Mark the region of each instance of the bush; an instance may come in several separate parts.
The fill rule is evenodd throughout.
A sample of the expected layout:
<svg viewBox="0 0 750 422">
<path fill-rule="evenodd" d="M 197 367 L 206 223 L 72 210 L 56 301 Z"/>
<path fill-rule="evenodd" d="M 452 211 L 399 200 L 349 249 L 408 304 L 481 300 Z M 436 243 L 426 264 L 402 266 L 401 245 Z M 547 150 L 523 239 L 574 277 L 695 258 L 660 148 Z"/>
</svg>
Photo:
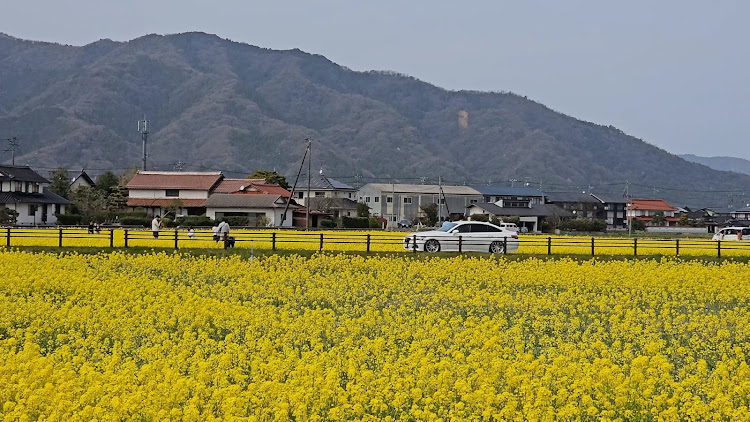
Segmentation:
<svg viewBox="0 0 750 422">
<path fill-rule="evenodd" d="M 69 226 L 76 225 L 80 225 L 82 221 L 83 216 L 79 214 L 55 214 L 57 221 L 57 225 Z"/>
<path fill-rule="evenodd" d="M 5 208 L 0 211 L 0 224 L 15 224 L 17 220 L 19 213 L 13 209 Z"/>
<path fill-rule="evenodd" d="M 343 228 L 358 228 L 365 229 L 370 228 L 370 218 L 366 217 L 355 217 L 341 216 Z"/>
<path fill-rule="evenodd" d="M 134 217 L 126 216 L 128 217 L 123 217 L 119 219 L 119 223 L 123 226 L 135 226 L 150 227 L 152 219 L 145 217 Z"/>
<path fill-rule="evenodd" d="M 646 223 L 642 220 L 635 218 L 634 217 L 631 221 L 631 227 L 633 231 L 644 231 L 646 228 Z"/>
<path fill-rule="evenodd" d="M 588 232 L 601 232 L 605 231 L 607 226 L 605 221 L 597 219 L 585 219 L 582 218 L 578 219 L 568 219 L 563 221 L 558 225 L 561 230 Z"/>
<path fill-rule="evenodd" d="M 215 226 L 216 222 L 205 215 L 199 216 L 188 216 L 180 217 L 175 220 L 178 225 L 181 226 L 206 227 L 210 227 Z"/>
<path fill-rule="evenodd" d="M 248 226 L 249 224 L 249 218 L 246 216 L 227 216 L 225 218 L 227 222 L 230 226 L 241 227 Z"/>
<path fill-rule="evenodd" d="M 385 222 L 386 223 L 385 219 L 381 218 L 371 217 L 369 219 L 369 228 L 382 229 L 382 228 Z"/>
<path fill-rule="evenodd" d="M 333 228 L 337 227 L 337 222 L 331 219 L 322 219 L 320 223 L 321 227 L 326 228 Z"/>
<path fill-rule="evenodd" d="M 485 214 L 474 214 L 470 216 L 471 220 L 474 221 L 488 222 L 489 220 L 489 216 Z"/>
</svg>

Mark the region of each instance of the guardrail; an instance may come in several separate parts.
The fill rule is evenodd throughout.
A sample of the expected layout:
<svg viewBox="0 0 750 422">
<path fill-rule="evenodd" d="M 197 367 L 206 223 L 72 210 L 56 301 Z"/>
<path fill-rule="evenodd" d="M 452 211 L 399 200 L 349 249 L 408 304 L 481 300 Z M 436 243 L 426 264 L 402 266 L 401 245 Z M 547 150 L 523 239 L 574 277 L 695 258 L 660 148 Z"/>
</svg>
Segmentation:
<svg viewBox="0 0 750 422">
<path fill-rule="evenodd" d="M 561 237 L 555 236 L 521 235 L 520 239 L 507 239 L 503 241 L 501 253 L 509 253 L 508 244 L 515 243 L 519 245 L 518 252 L 541 255 L 569 254 L 574 255 L 675 255 L 711 255 L 719 257 L 730 255 L 750 255 L 750 242 L 732 241 L 716 241 L 705 239 L 670 239 L 591 237 Z M 105 248 L 126 247 L 167 247 L 176 249 L 187 248 L 223 247 L 223 242 L 214 240 L 211 232 L 197 230 L 191 238 L 185 230 L 161 230 L 157 239 L 150 230 L 110 228 L 104 229 L 100 232 L 90 233 L 85 229 L 69 228 L 46 228 L 0 227 L 0 246 L 55 246 L 60 247 L 89 246 Z M 277 250 L 282 249 L 300 249 L 317 250 L 415 252 L 424 250 L 422 244 L 415 250 L 413 240 L 404 248 L 404 237 L 418 238 L 420 233 L 384 232 L 369 233 L 332 231 L 302 232 L 259 230 L 255 231 L 234 231 L 230 234 L 234 239 L 236 247 Z M 487 246 L 487 240 L 466 236 L 458 236 L 448 239 L 441 239 L 443 250 L 452 249 L 461 253 L 476 249 L 477 245 Z"/>
</svg>

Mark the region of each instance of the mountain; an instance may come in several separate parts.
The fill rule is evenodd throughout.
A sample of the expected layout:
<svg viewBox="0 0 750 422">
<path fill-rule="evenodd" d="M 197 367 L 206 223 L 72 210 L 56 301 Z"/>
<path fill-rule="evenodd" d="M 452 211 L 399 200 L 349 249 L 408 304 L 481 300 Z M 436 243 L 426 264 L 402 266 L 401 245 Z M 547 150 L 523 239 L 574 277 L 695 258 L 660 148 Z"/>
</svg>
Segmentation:
<svg viewBox="0 0 750 422">
<path fill-rule="evenodd" d="M 689 162 L 614 128 L 578 120 L 510 92 L 449 91 L 395 72 L 355 72 L 319 56 L 296 50 L 278 51 L 242 44 L 199 32 L 164 36 L 149 35 L 127 42 L 99 41 L 82 47 L 27 41 L 0 34 L 0 138 L 18 136 L 21 148 L 15 161 L 41 168 L 125 169 L 141 164 L 141 140 L 135 123 L 146 116 L 150 123 L 148 168 L 169 169 L 180 160 L 187 170 L 220 169 L 231 175 L 249 174 L 256 169 L 276 169 L 290 177 L 296 174 L 305 146 L 304 138 L 313 137 L 313 168 L 324 167 L 327 174 L 352 184 L 372 178 L 418 183 L 421 176 L 433 180 L 440 176 L 449 183 L 526 181 L 545 190 L 577 190 L 590 187 L 597 192 L 622 193 L 626 187 L 633 196 L 661 196 L 679 205 L 706 206 L 725 203 L 735 192 L 750 191 L 750 176 L 720 172 Z"/>
<path fill-rule="evenodd" d="M 715 170 L 724 171 L 728 171 L 750 175 L 750 161 L 745 159 L 733 157 L 720 156 L 712 157 L 705 157 L 688 154 L 683 154 L 678 156 L 687 161 L 704 165 Z"/>
</svg>

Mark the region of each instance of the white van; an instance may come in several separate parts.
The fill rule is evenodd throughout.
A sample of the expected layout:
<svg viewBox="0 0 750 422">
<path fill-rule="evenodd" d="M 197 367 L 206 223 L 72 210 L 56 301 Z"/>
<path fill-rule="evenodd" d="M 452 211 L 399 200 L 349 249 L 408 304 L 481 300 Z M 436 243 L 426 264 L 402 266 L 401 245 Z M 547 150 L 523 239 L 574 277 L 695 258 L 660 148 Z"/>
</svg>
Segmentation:
<svg viewBox="0 0 750 422">
<path fill-rule="evenodd" d="M 512 231 L 514 232 L 518 232 L 519 230 L 518 226 L 514 223 L 509 223 L 501 222 L 496 225 L 506 230 Z"/>
<path fill-rule="evenodd" d="M 750 227 L 727 227 L 720 230 L 713 236 L 712 240 L 740 241 L 750 241 Z"/>
</svg>

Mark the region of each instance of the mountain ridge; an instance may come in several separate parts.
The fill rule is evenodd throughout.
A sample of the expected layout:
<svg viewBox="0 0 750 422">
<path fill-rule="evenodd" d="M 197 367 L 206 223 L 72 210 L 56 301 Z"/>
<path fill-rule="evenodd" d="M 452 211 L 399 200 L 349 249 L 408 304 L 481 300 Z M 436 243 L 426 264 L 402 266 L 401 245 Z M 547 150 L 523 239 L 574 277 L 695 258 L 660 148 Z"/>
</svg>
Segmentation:
<svg viewBox="0 0 750 422">
<path fill-rule="evenodd" d="M 275 168 L 288 175 L 296 173 L 307 136 L 315 138 L 313 166 L 340 177 L 391 178 L 413 183 L 422 177 L 471 182 L 525 180 L 561 191 L 594 185 L 600 191 L 620 192 L 628 183 L 637 197 L 656 194 L 682 204 L 711 205 L 725 200 L 714 191 L 740 191 L 750 187 L 750 176 L 736 176 L 687 161 L 612 127 L 596 124 L 559 113 L 540 103 L 509 92 L 450 91 L 406 75 L 388 71 L 355 72 L 322 56 L 297 50 L 273 50 L 222 39 L 216 35 L 194 32 L 174 35 L 146 35 L 127 42 L 104 40 L 78 47 L 0 37 L 0 80 L 8 82 L 0 87 L 0 137 L 16 136 L 24 142 L 20 159 L 41 167 L 128 168 L 141 163 L 141 141 L 134 124 L 145 116 L 150 120 L 149 169 L 169 169 L 176 160 L 186 163 L 188 169 L 217 169 L 239 174 L 262 168 Z"/>
</svg>

